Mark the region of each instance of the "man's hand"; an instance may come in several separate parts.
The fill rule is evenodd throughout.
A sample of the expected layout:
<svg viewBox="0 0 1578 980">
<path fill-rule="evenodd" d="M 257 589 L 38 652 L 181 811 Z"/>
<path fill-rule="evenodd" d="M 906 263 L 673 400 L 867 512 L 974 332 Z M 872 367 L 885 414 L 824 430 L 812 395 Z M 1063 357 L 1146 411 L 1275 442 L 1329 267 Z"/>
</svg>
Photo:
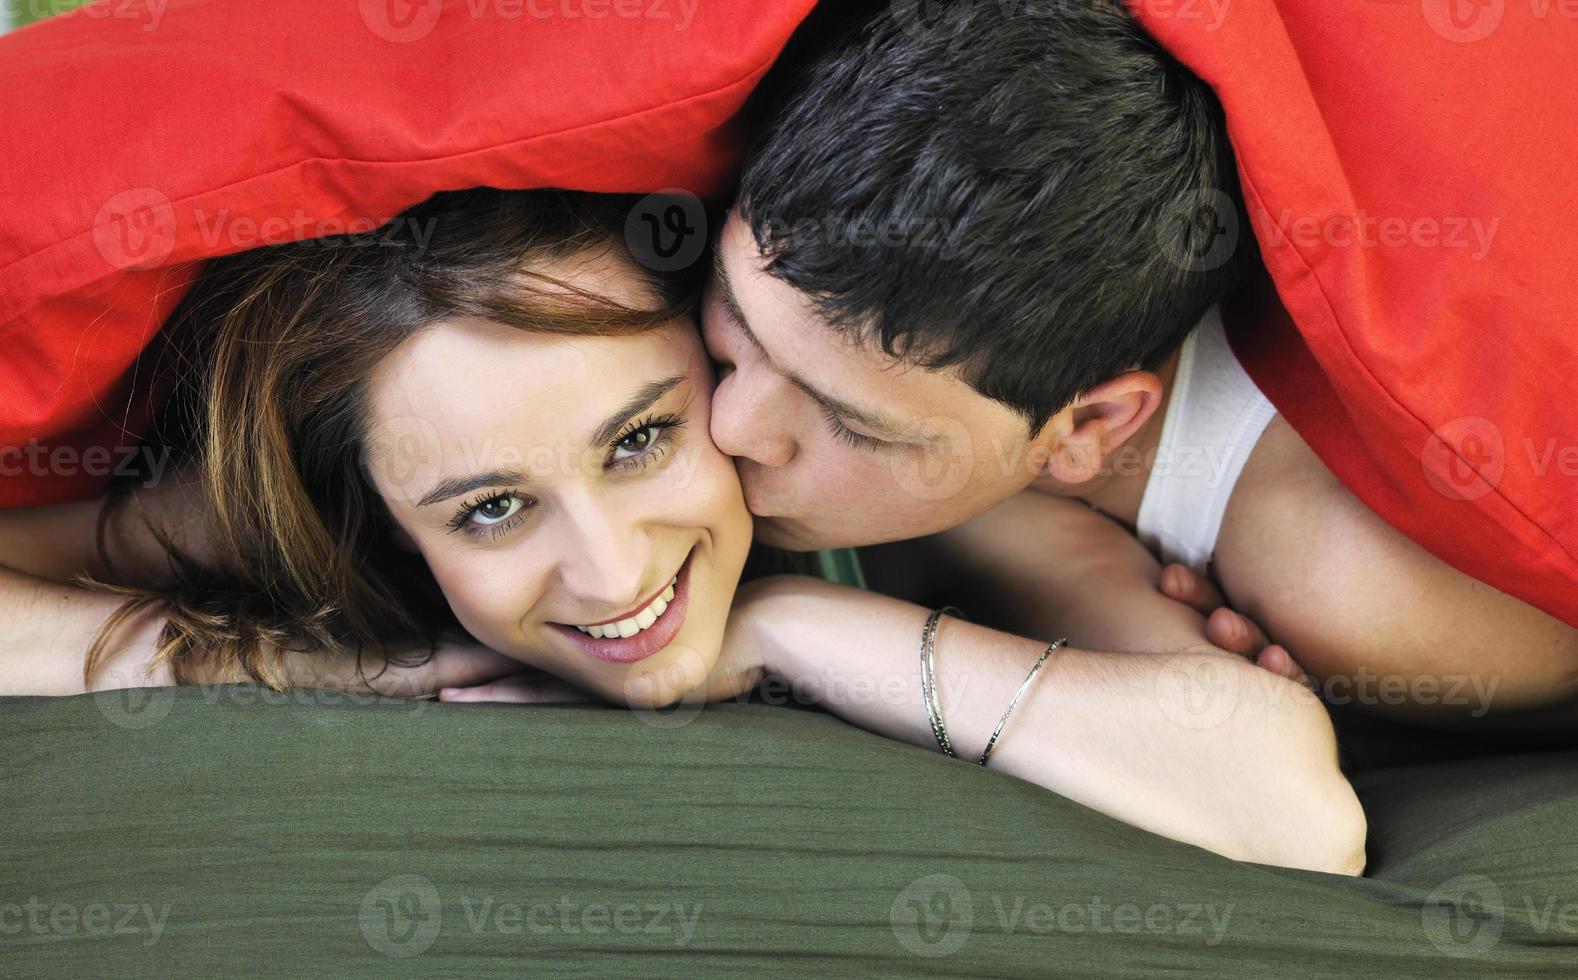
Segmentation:
<svg viewBox="0 0 1578 980">
<path fill-rule="evenodd" d="M 1222 594 L 1210 580 L 1182 564 L 1170 564 L 1162 570 L 1159 586 L 1163 594 L 1194 609 L 1206 618 L 1205 633 L 1208 641 L 1219 648 L 1245 657 L 1262 668 L 1297 682 L 1308 683 L 1307 674 L 1284 647 L 1272 643 L 1261 628 L 1252 620 L 1228 607 Z"/>
</svg>

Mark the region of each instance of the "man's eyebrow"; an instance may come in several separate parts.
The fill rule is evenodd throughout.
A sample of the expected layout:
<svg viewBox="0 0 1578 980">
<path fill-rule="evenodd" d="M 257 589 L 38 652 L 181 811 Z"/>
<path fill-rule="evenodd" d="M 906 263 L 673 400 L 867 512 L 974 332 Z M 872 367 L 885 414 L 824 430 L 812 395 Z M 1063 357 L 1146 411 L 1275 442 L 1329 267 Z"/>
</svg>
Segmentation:
<svg viewBox="0 0 1578 980">
<path fill-rule="evenodd" d="M 592 440 L 592 445 L 602 445 L 612 440 L 622 427 L 633 417 L 649 408 L 670 391 L 686 380 L 683 374 L 647 383 L 619 409 L 600 425 Z M 445 479 L 417 501 L 417 507 L 423 507 L 483 488 L 526 483 L 526 476 L 518 470 L 494 470 L 465 476 Z"/>
<path fill-rule="evenodd" d="M 890 441 L 928 445 L 937 442 L 935 438 L 916 434 L 839 399 L 821 392 L 795 373 L 783 370 L 773 363 L 771 355 L 752 330 L 736 297 L 724 268 L 720 250 L 714 250 L 715 277 L 719 285 L 723 305 L 749 343 L 763 355 L 778 373 L 826 410 L 844 419 L 855 423 Z"/>
<path fill-rule="evenodd" d="M 714 249 L 714 264 L 715 278 L 719 284 L 723 303 L 727 311 L 734 320 L 751 345 L 771 361 L 770 355 L 752 330 L 733 290 L 732 285 L 723 264 L 721 249 Z"/>
</svg>

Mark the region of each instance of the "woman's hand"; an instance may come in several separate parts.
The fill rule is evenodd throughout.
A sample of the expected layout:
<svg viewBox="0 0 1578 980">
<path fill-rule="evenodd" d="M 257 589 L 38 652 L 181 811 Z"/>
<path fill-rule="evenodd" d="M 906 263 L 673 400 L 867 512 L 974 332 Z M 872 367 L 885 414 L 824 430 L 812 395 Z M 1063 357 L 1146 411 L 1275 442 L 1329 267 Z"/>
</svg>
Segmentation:
<svg viewBox="0 0 1578 980">
<path fill-rule="evenodd" d="M 1210 643 L 1222 649 L 1245 657 L 1262 668 L 1299 683 L 1308 683 L 1308 675 L 1284 647 L 1272 643 L 1262 629 L 1248 617 L 1228 607 L 1225 598 L 1211 581 L 1184 565 L 1175 563 L 1164 566 L 1160 579 L 1160 591 L 1165 595 L 1192 608 L 1206 617 L 1205 636 Z"/>
<path fill-rule="evenodd" d="M 486 683 L 469 686 L 445 686 L 441 688 L 438 699 L 445 702 L 468 703 L 511 703 L 534 704 L 561 703 L 592 703 L 602 701 L 596 695 L 545 672 L 532 668 L 525 668 Z"/>
<path fill-rule="evenodd" d="M 356 656 L 348 653 L 324 654 L 287 653 L 280 656 L 287 680 L 294 687 L 315 687 L 401 698 L 438 698 L 445 689 L 486 690 L 519 675 L 523 669 L 521 662 L 468 640 L 448 640 L 441 642 L 431 658 L 424 663 L 411 666 L 381 663 L 376 655 L 362 656 L 359 670 Z M 213 678 L 216 682 L 247 680 L 238 677 L 229 679 Z"/>
</svg>

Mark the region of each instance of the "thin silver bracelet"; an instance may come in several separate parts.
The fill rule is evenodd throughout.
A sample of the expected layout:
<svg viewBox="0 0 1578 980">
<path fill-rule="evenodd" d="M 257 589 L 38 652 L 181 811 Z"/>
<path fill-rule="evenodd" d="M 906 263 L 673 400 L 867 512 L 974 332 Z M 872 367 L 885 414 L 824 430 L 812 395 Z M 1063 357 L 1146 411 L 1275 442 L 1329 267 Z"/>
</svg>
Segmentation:
<svg viewBox="0 0 1578 980">
<path fill-rule="evenodd" d="M 1064 637 L 1049 645 L 1032 667 L 1024 680 L 1019 687 L 990 737 L 977 763 L 985 767 L 988 758 L 1010 715 L 1038 672 L 1054 651 L 1066 645 L 1068 637 Z"/>
<path fill-rule="evenodd" d="M 935 666 L 935 639 L 941 617 L 946 613 L 961 615 L 956 607 L 946 606 L 932 612 L 923 627 L 921 643 L 921 669 L 922 691 L 932 731 L 941 751 L 948 756 L 956 757 L 943 722 L 937 690 Z"/>
</svg>

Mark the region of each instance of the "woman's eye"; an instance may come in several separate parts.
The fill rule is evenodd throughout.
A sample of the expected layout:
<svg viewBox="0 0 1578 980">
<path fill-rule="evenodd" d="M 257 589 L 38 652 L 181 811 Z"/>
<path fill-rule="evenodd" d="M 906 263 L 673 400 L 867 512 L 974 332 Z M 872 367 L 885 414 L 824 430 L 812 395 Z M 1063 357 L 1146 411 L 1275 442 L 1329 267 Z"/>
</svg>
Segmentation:
<svg viewBox="0 0 1578 980">
<path fill-rule="evenodd" d="M 631 458 L 637 456 L 651 448 L 659 439 L 662 427 L 657 425 L 648 425 L 630 433 L 617 442 L 614 448 L 613 457 L 615 461 Z"/>
<path fill-rule="evenodd" d="M 659 460 L 671 449 L 675 433 L 685 425 L 685 419 L 677 415 L 670 414 L 645 418 L 614 440 L 610 449 L 607 462 L 611 464 L 625 464 L 636 467 L 645 467 Z"/>
<path fill-rule="evenodd" d="M 505 495 L 482 502 L 471 511 L 470 519 L 473 524 L 485 527 L 499 524 L 515 515 L 524 505 L 519 497 L 512 495 Z"/>
</svg>

